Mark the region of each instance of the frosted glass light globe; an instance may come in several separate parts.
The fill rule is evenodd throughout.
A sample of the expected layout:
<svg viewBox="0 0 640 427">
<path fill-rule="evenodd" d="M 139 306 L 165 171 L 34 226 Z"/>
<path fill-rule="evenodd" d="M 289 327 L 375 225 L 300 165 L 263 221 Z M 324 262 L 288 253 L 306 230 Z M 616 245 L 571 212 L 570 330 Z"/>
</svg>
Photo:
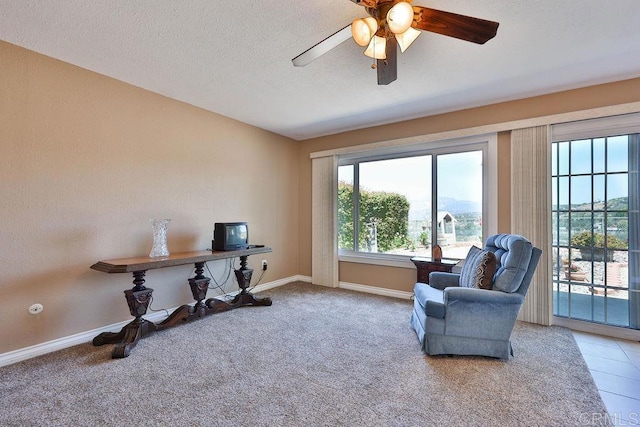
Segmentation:
<svg viewBox="0 0 640 427">
<path fill-rule="evenodd" d="M 397 40 L 402 53 L 404 52 L 411 44 L 421 33 L 421 31 L 415 29 L 410 27 L 404 33 L 396 34 L 394 35 Z"/>
<path fill-rule="evenodd" d="M 399 2 L 392 7 L 388 12 L 386 18 L 387 22 L 387 26 L 392 33 L 399 34 L 404 32 L 411 27 L 414 16 L 413 8 L 408 2 Z"/>
<path fill-rule="evenodd" d="M 371 17 L 367 17 L 354 20 L 351 26 L 352 36 L 358 45 L 367 47 L 378 28 L 378 24 L 375 18 Z"/>
<path fill-rule="evenodd" d="M 367 56 L 374 59 L 386 59 L 386 38 L 378 36 L 374 36 L 371 40 L 367 48 L 364 53 Z"/>
</svg>

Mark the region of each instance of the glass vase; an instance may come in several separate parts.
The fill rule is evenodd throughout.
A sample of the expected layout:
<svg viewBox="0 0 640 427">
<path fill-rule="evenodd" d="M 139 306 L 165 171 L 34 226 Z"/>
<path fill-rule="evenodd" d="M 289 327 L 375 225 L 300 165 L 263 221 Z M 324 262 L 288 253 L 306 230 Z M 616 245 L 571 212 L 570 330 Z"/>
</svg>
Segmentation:
<svg viewBox="0 0 640 427">
<path fill-rule="evenodd" d="M 150 219 L 153 231 L 153 245 L 149 257 L 154 258 L 161 257 L 165 257 L 169 256 L 169 253 L 167 245 L 167 231 L 168 225 L 171 219 Z"/>
</svg>

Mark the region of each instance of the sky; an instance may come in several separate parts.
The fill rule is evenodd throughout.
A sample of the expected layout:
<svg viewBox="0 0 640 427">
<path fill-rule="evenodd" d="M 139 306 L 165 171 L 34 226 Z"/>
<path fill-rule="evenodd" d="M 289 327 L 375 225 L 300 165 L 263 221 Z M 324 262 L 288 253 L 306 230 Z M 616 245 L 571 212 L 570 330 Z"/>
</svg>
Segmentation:
<svg viewBox="0 0 640 427">
<path fill-rule="evenodd" d="M 593 201 L 605 201 L 605 187 L 609 201 L 615 198 L 628 196 L 628 174 L 619 172 L 628 172 L 628 136 L 620 136 L 608 138 L 605 145 L 605 138 L 591 139 L 553 144 L 559 148 L 552 151 L 552 175 L 560 174 L 559 183 L 554 179 L 552 183 L 553 197 L 554 202 L 559 194 L 559 205 L 569 204 L 569 190 L 571 190 L 571 204 L 592 203 L 592 179 L 590 175 L 574 177 L 561 177 L 567 174 L 593 174 Z M 605 179 L 604 171 L 608 173 Z"/>
<path fill-rule="evenodd" d="M 360 165 L 360 186 L 371 190 L 395 192 L 405 195 L 411 201 L 430 201 L 431 187 L 431 156 L 414 157 L 362 163 Z M 438 167 L 439 197 L 444 197 L 478 202 L 482 200 L 482 151 L 448 154 L 438 156 Z M 348 173 L 352 173 L 352 168 L 340 167 L 339 172 L 339 180 L 348 181 Z"/>
</svg>

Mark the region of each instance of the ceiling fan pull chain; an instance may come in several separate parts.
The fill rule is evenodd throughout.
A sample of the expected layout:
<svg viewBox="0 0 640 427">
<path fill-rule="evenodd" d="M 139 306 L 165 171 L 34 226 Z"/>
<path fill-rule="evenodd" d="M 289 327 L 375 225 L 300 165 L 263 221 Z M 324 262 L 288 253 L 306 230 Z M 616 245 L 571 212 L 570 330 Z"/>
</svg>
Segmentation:
<svg viewBox="0 0 640 427">
<path fill-rule="evenodd" d="M 374 70 L 377 69 L 377 62 L 374 56 L 373 59 L 372 57 L 373 62 L 370 68 Z M 373 45 L 374 49 L 373 49 L 375 53 L 375 36 L 372 40 Z"/>
</svg>

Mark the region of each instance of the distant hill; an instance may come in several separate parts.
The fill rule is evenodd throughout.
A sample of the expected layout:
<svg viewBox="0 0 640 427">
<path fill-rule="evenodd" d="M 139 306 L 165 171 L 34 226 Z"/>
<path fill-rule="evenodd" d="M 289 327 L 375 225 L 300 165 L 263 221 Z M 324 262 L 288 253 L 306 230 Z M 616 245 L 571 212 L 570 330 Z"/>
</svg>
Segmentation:
<svg viewBox="0 0 640 427">
<path fill-rule="evenodd" d="M 481 202 L 440 197 L 438 200 L 438 206 L 440 211 L 447 211 L 454 215 L 458 214 L 467 213 L 482 213 L 482 206 Z"/>
<path fill-rule="evenodd" d="M 610 200 L 607 205 L 607 210 L 618 211 L 628 211 L 628 197 L 618 197 Z M 583 203 L 579 204 L 575 204 L 571 206 L 572 210 L 584 211 L 588 211 L 592 209 L 591 203 Z M 598 201 L 593 204 L 593 209 L 596 210 L 601 211 L 605 209 L 605 203 L 601 201 Z M 568 210 L 568 205 L 561 205 L 561 210 Z"/>
<path fill-rule="evenodd" d="M 439 198 L 438 206 L 440 211 L 447 211 L 454 215 L 467 214 L 472 213 L 477 214 L 481 214 L 482 209 L 481 207 L 481 203 L 472 201 L 449 198 Z M 425 201 L 412 201 L 409 216 L 409 221 L 418 220 L 422 220 L 429 217 L 429 212 L 431 211 L 431 207 L 429 203 Z"/>
<path fill-rule="evenodd" d="M 613 210 L 628 211 L 628 197 L 621 197 L 619 198 L 611 199 L 608 204 L 607 208 L 610 210 Z"/>
</svg>

